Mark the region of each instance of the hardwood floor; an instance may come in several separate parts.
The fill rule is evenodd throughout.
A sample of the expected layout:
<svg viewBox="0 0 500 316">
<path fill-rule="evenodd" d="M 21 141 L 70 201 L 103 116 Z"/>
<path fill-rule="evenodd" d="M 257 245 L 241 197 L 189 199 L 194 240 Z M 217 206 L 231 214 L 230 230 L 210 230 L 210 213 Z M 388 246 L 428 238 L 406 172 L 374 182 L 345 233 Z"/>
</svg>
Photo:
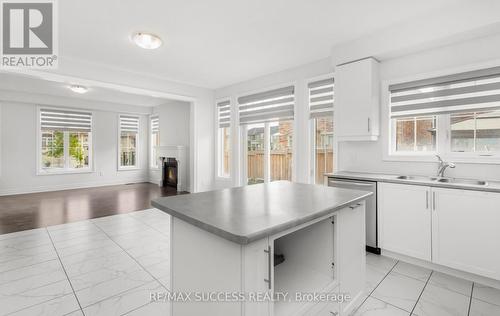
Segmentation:
<svg viewBox="0 0 500 316">
<path fill-rule="evenodd" d="M 47 192 L 5 196 L 0 197 L 0 234 L 13 232 L 65 223 L 123 213 L 146 209 L 151 207 L 150 201 L 158 197 L 177 195 L 176 189 L 170 188 L 160 188 L 157 184 L 145 183 L 121 185 L 79 189 Z"/>
</svg>

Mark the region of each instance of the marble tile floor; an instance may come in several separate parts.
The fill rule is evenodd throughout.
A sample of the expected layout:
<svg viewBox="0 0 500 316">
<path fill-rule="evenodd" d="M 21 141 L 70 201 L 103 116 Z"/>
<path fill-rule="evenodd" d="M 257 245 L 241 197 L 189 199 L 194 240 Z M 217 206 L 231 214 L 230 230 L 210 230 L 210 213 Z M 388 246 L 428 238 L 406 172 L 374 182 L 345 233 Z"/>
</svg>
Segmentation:
<svg viewBox="0 0 500 316">
<path fill-rule="evenodd" d="M 170 217 L 156 208 L 131 213 L 115 215 L 65 224 L 0 235 L 0 315 L 81 315 L 149 315 L 169 315 L 169 304 L 162 302 L 150 302 L 150 292 L 165 292 L 169 284 L 170 255 L 169 232 Z M 489 316 L 500 315 L 500 291 L 478 284 L 381 256 L 367 254 L 366 298 L 353 316 L 392 315 L 441 316 L 452 315 Z"/>
<path fill-rule="evenodd" d="M 164 293 L 169 283 L 170 258 L 169 237 L 170 217 L 159 210 L 150 209 L 142 211 L 99 218 L 0 235 L 0 315 L 45 315 L 49 316 L 66 315 L 169 315 L 169 304 L 162 302 L 151 302 L 149 293 L 160 292 Z"/>
<path fill-rule="evenodd" d="M 351 314 L 355 316 L 468 316 L 495 316 L 500 315 L 500 290 L 489 287 L 435 271 L 423 268 L 387 257 L 367 254 L 365 300 L 357 310 Z"/>
</svg>

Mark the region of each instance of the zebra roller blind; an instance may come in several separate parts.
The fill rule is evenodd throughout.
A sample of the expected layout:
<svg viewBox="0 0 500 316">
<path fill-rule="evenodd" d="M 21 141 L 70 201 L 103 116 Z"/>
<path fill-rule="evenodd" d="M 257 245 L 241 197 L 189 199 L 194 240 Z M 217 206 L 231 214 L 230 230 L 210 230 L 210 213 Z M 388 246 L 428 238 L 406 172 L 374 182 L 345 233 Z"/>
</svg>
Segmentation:
<svg viewBox="0 0 500 316">
<path fill-rule="evenodd" d="M 130 115 L 120 115 L 120 131 L 123 132 L 127 132 L 138 133 L 139 131 L 139 117 Z"/>
<path fill-rule="evenodd" d="M 309 94 L 309 100 L 310 118 L 322 117 L 327 116 L 333 116 L 334 100 L 334 78 L 329 78 L 327 79 L 311 82 L 308 84 Z"/>
<path fill-rule="evenodd" d="M 56 109 L 40 108 L 40 122 L 42 130 L 57 130 L 62 131 L 85 132 L 91 132 L 92 126 L 92 113 L 90 112 L 70 110 Z"/>
<path fill-rule="evenodd" d="M 151 132 L 154 133 L 159 133 L 159 117 L 157 116 L 151 116 L 150 121 L 151 119 Z"/>
<path fill-rule="evenodd" d="M 230 125 L 230 113 L 231 111 L 230 106 L 230 102 L 229 100 L 225 100 L 217 103 L 217 108 L 218 126 L 221 128 L 229 127 Z"/>
<path fill-rule="evenodd" d="M 391 117 L 405 117 L 456 113 L 473 111 L 496 110 L 500 109 L 500 67 L 490 68 L 456 74 L 392 85 L 389 86 L 390 94 L 390 103 Z"/>
<path fill-rule="evenodd" d="M 283 120 L 289 120 L 294 118 L 294 85 L 255 94 L 244 96 L 238 98 L 239 110 L 239 118 L 240 124 L 260 123 L 265 122 Z"/>
</svg>

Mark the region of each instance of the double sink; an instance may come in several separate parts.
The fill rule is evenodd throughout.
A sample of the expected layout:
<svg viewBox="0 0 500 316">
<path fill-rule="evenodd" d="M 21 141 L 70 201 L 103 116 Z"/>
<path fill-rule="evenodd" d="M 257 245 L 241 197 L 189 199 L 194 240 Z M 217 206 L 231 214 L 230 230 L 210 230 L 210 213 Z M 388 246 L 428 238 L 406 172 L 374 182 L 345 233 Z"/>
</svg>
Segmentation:
<svg viewBox="0 0 500 316">
<path fill-rule="evenodd" d="M 396 179 L 402 180 L 425 181 L 434 182 L 447 183 L 461 185 L 468 185 L 487 186 L 488 182 L 481 180 L 464 179 L 452 178 L 438 177 L 418 176 L 400 175 L 402 176 L 397 176 Z"/>
</svg>

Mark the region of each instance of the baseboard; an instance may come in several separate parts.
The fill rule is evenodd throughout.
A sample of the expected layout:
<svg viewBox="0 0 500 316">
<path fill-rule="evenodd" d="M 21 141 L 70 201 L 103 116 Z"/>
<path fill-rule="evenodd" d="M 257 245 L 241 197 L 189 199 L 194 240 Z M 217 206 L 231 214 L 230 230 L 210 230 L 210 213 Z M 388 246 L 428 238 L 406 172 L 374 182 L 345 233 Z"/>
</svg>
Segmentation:
<svg viewBox="0 0 500 316">
<path fill-rule="evenodd" d="M 366 245 L 366 248 L 365 248 L 367 252 L 373 253 L 379 255 L 381 254 L 381 249 L 377 247 L 378 248 Z"/>
<path fill-rule="evenodd" d="M 425 268 L 429 269 L 454 276 L 460 278 L 492 287 L 500 289 L 500 280 L 496 280 L 471 273 L 440 265 L 427 261 L 411 257 L 397 253 L 385 250 L 382 250 L 382 255 L 406 262 L 412 264 Z"/>
<path fill-rule="evenodd" d="M 149 182 L 149 178 L 141 178 L 137 179 L 122 179 L 114 181 L 98 182 L 77 183 L 73 184 L 67 184 L 44 186 L 34 187 L 30 188 L 12 189 L 0 189 L 0 196 L 14 195 L 23 194 L 44 192 L 77 189 L 95 187 L 99 187 L 116 185 L 120 185 L 132 183 L 138 183 Z"/>
</svg>

